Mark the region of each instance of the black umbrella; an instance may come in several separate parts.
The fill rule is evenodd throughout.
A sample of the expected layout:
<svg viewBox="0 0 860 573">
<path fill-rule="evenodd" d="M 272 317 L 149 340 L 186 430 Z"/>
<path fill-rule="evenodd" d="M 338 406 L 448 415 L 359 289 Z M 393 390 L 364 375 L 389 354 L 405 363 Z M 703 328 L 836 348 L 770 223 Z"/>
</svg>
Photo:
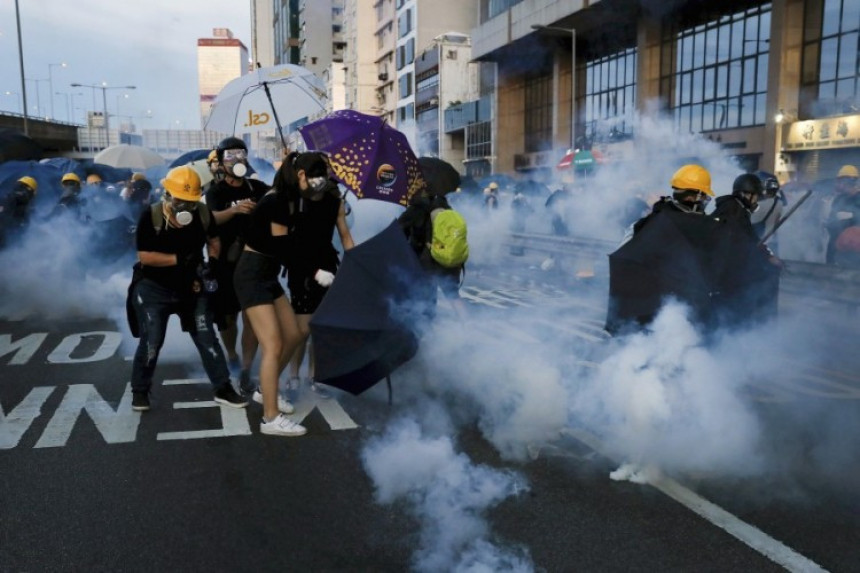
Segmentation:
<svg viewBox="0 0 860 573">
<path fill-rule="evenodd" d="M 6 129 L 0 130 L 0 163 L 12 160 L 36 160 L 41 159 L 43 150 L 40 144 L 31 138 L 17 131 Z"/>
<path fill-rule="evenodd" d="M 394 221 L 382 232 L 346 252 L 334 282 L 312 318 L 310 325 L 314 345 L 316 381 L 359 395 L 415 356 L 418 346 L 417 336 L 409 324 L 413 322 L 413 313 L 420 312 L 426 281 L 421 281 L 423 272 L 398 223 Z"/>
<path fill-rule="evenodd" d="M 710 320 L 711 298 L 714 291 L 716 265 L 713 259 L 718 223 L 705 216 L 686 214 L 666 208 L 657 214 L 628 242 L 609 255 L 610 281 L 606 330 L 614 334 L 631 327 L 647 325 L 656 315 L 668 297 L 674 297 L 691 306 L 694 320 L 705 323 Z"/>
<path fill-rule="evenodd" d="M 420 157 L 418 160 L 420 167 L 428 186 L 428 190 L 431 194 L 440 195 L 455 191 L 461 185 L 461 176 L 451 164 L 441 159 L 432 157 Z"/>
</svg>

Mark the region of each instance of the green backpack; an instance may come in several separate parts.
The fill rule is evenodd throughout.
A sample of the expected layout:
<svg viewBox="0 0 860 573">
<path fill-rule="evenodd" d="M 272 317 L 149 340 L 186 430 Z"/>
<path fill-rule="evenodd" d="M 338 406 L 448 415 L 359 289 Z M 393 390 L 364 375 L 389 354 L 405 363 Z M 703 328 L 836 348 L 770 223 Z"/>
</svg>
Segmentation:
<svg viewBox="0 0 860 573">
<path fill-rule="evenodd" d="M 469 248 L 467 238 L 467 227 L 465 219 L 457 212 L 452 209 L 440 209 L 431 214 L 432 226 L 432 232 L 429 250 L 432 258 L 443 267 L 450 268 L 462 267 L 469 257 Z"/>
</svg>

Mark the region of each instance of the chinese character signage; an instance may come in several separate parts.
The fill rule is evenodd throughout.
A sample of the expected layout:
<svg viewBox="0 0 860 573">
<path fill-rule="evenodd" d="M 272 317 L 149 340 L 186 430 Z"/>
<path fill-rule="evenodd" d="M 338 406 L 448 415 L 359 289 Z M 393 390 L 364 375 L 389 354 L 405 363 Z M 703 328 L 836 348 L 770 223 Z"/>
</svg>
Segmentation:
<svg viewBox="0 0 860 573">
<path fill-rule="evenodd" d="M 787 126 L 788 131 L 784 147 L 785 151 L 796 151 L 860 146 L 860 115 L 852 115 L 814 120 L 798 121 Z"/>
</svg>

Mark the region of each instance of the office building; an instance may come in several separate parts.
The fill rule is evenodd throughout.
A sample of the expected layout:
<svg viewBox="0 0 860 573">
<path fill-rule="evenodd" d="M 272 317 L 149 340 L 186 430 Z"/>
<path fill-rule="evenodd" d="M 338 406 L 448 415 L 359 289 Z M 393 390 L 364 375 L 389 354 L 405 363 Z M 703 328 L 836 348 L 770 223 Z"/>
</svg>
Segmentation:
<svg viewBox="0 0 860 573">
<path fill-rule="evenodd" d="M 213 38 L 202 38 L 197 40 L 199 97 L 200 105 L 201 127 L 205 126 L 211 106 L 221 89 L 232 80 L 245 74 L 249 69 L 249 57 L 248 50 L 240 40 L 234 38 L 232 32 L 225 28 L 215 28 L 213 32 Z"/>
</svg>

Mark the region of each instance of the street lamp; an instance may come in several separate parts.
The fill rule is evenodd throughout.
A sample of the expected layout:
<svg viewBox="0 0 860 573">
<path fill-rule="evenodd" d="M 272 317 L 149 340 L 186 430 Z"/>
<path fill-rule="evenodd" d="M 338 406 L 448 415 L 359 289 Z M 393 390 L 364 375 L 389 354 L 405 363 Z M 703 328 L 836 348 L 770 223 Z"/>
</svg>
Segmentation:
<svg viewBox="0 0 860 573">
<path fill-rule="evenodd" d="M 106 91 L 110 89 L 127 89 L 131 90 L 136 89 L 136 86 L 131 85 L 127 86 L 107 86 L 103 81 L 102 85 L 97 85 L 74 83 L 70 84 L 71 87 L 88 87 L 94 89 L 101 89 L 103 93 L 103 104 L 104 122 L 106 137 L 106 147 L 110 146 L 110 142 L 109 119 L 106 100 Z"/>
<path fill-rule="evenodd" d="M 43 109 L 41 105 L 41 94 L 40 83 L 43 82 L 48 81 L 48 79 L 32 78 L 25 78 L 26 80 L 34 82 L 36 86 L 37 101 L 36 102 L 36 110 L 37 116 L 43 116 L 42 111 Z"/>
<path fill-rule="evenodd" d="M 570 35 L 572 44 L 571 49 L 571 120 L 571 149 L 575 149 L 576 145 L 575 129 L 576 127 L 576 32 L 575 28 L 565 28 L 557 26 L 532 25 L 531 28 L 538 31 L 543 31 L 558 32 Z"/>
<path fill-rule="evenodd" d="M 67 64 L 64 62 L 59 63 L 48 63 L 49 73 L 49 88 L 51 96 L 50 108 L 51 110 L 51 116 L 52 120 L 55 116 L 54 109 L 54 93 L 52 81 L 52 71 L 53 67 L 66 67 Z"/>
<path fill-rule="evenodd" d="M 6 90 L 5 94 L 10 96 L 13 95 L 18 96 L 18 105 L 19 113 L 23 113 L 23 104 L 21 98 L 21 94 L 17 92 L 7 91 Z"/>
</svg>

